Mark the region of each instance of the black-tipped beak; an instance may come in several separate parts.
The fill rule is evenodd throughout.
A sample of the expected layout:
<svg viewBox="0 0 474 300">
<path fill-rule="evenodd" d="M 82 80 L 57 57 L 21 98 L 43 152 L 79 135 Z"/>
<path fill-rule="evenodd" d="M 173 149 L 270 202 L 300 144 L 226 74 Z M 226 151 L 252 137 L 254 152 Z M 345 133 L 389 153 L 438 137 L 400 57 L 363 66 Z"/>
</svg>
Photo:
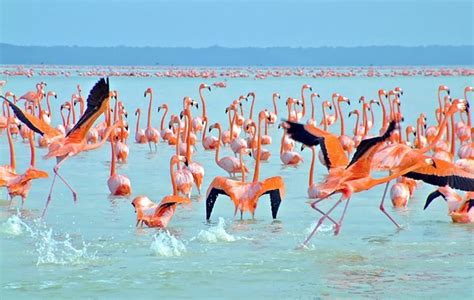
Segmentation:
<svg viewBox="0 0 474 300">
<path fill-rule="evenodd" d="M 248 154 L 251 158 L 252 156 L 252 152 L 249 152 Z"/>
<path fill-rule="evenodd" d="M 402 91 L 400 93 L 402 96 L 404 92 Z"/>
<path fill-rule="evenodd" d="M 347 105 L 351 105 L 351 103 L 349 99 L 347 103 L 349 104 Z"/>
<path fill-rule="evenodd" d="M 182 119 L 184 115 L 184 113 L 182 111 L 180 114 L 180 119 Z"/>
<path fill-rule="evenodd" d="M 313 91 L 312 87 L 309 87 L 309 90 L 312 91 Z"/>
<path fill-rule="evenodd" d="M 416 138 L 416 136 L 417 134 L 415 130 L 413 133 Z"/>
<path fill-rule="evenodd" d="M 195 105 L 197 109 L 199 109 L 199 105 L 196 101 L 195 104 Z"/>
<path fill-rule="evenodd" d="M 226 115 L 228 113 L 229 109 L 230 108 L 226 108 L 225 111 Z"/>
<path fill-rule="evenodd" d="M 146 93 L 147 95 L 146 90 L 144 93 L 144 97 L 146 97 Z"/>
<path fill-rule="evenodd" d="M 301 151 L 303 151 L 305 147 L 305 145 L 303 143 L 301 146 Z"/>
<path fill-rule="evenodd" d="M 211 91 L 211 87 L 209 86 L 207 87 L 209 91 Z"/>
<path fill-rule="evenodd" d="M 57 95 L 54 95 L 55 99 L 57 99 Z"/>
<path fill-rule="evenodd" d="M 448 88 L 447 93 L 449 96 L 450 94 L 450 90 Z"/>
<path fill-rule="evenodd" d="M 160 112 L 161 108 L 161 107 L 162 106 L 158 107 L 157 111 Z"/>
<path fill-rule="evenodd" d="M 425 130 L 427 127 L 427 125 L 425 124 L 423 126 Z"/>
<path fill-rule="evenodd" d="M 185 166 L 188 167 L 188 162 L 187 157 L 184 162 Z"/>
</svg>

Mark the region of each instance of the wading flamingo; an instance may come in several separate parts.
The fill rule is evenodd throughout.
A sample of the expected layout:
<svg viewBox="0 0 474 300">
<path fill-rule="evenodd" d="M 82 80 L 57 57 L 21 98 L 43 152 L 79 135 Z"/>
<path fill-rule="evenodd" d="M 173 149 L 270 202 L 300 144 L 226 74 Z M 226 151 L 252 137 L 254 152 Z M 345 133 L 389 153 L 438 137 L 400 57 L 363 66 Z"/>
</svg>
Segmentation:
<svg viewBox="0 0 474 300">
<path fill-rule="evenodd" d="M 448 207 L 448 213 L 454 223 L 470 223 L 474 222 L 474 192 L 467 192 L 464 199 L 459 195 L 452 189 L 447 185 L 446 186 L 440 187 L 435 191 L 428 195 L 424 208 L 425 210 L 433 200 L 441 196 L 447 203 Z"/>
<path fill-rule="evenodd" d="M 157 129 L 153 127 L 152 126 L 152 116 L 151 118 L 152 110 L 153 95 L 153 91 L 150 87 L 144 92 L 144 96 L 146 99 L 147 94 L 150 94 L 150 98 L 148 110 L 148 115 L 147 126 L 145 132 L 146 137 L 149 145 L 150 151 L 152 151 L 151 144 L 152 143 L 156 144 L 155 145 L 155 151 L 157 151 L 157 145 L 159 141 L 160 137 L 160 135 Z"/>
<path fill-rule="evenodd" d="M 139 144 L 143 144 L 147 143 L 147 139 L 144 130 L 140 128 L 139 124 L 140 122 L 141 111 L 140 108 L 137 108 L 136 112 L 135 110 L 135 114 L 137 117 L 136 125 L 135 138 L 135 142 Z"/>
<path fill-rule="evenodd" d="M 208 188 L 206 200 L 206 219 L 209 220 L 215 203 L 219 194 L 228 195 L 233 202 L 235 207 L 234 216 L 240 210 L 242 219 L 243 212 L 249 211 L 254 219 L 255 210 L 259 199 L 263 194 L 269 194 L 271 203 L 272 217 L 276 218 L 281 201 L 284 196 L 285 186 L 281 176 L 275 176 L 259 182 L 260 160 L 261 136 L 262 122 L 265 118 L 269 118 L 268 111 L 261 111 L 258 116 L 258 130 L 257 153 L 257 158 L 255 162 L 255 170 L 252 182 L 244 182 L 231 179 L 220 176 L 215 177 Z"/>
<path fill-rule="evenodd" d="M 110 137 L 110 142 L 112 151 L 111 152 L 112 157 L 111 160 L 110 176 L 107 182 L 109 190 L 113 196 L 127 196 L 131 195 L 131 182 L 126 176 L 122 175 L 116 173 L 116 150 L 115 143 L 112 137 Z"/>
<path fill-rule="evenodd" d="M 144 225 L 144 224 L 149 227 L 158 227 L 163 228 L 167 227 L 174 214 L 178 204 L 186 204 L 190 203 L 189 198 L 179 196 L 176 181 L 174 170 L 174 166 L 179 164 L 179 162 L 186 162 L 185 157 L 181 156 L 173 155 L 170 160 L 170 174 L 173 192 L 172 195 L 165 196 L 158 205 L 152 201 L 146 196 L 137 196 L 132 202 L 132 206 L 134 206 L 137 217 L 136 227 Z"/>
</svg>

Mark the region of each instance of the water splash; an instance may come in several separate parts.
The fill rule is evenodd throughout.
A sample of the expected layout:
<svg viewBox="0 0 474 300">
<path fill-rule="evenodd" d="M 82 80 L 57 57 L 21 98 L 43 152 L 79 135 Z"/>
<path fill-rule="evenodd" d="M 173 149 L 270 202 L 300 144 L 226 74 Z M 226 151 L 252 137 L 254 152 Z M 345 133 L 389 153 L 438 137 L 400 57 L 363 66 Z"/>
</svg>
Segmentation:
<svg viewBox="0 0 474 300">
<path fill-rule="evenodd" d="M 0 233 L 12 236 L 20 236 L 24 235 L 32 239 L 34 243 L 34 248 L 33 252 L 38 255 L 36 263 L 38 265 L 48 264 L 71 265 L 87 263 L 96 259 L 96 253 L 88 253 L 88 244 L 82 242 L 82 246 L 74 247 L 72 240 L 67 233 L 64 237 L 62 237 L 54 233 L 52 228 L 47 228 L 42 222 L 38 220 L 28 224 L 20 218 L 20 214 L 10 216 L 4 223 L 0 225 Z"/>
<path fill-rule="evenodd" d="M 154 239 L 151 244 L 150 248 L 153 252 L 156 255 L 168 257 L 175 256 L 180 256 L 186 252 L 186 247 L 181 241 L 177 239 L 167 231 L 161 231 L 154 235 Z"/>
<path fill-rule="evenodd" d="M 221 217 L 219 217 L 218 224 L 215 226 L 210 227 L 208 230 L 201 230 L 198 234 L 196 238 L 193 238 L 193 240 L 196 239 L 202 242 L 215 243 L 219 241 L 232 242 L 236 241 L 238 238 L 226 232 L 225 228 L 226 226 L 225 220 Z"/>
<path fill-rule="evenodd" d="M 91 253 L 88 252 L 88 246 L 90 245 L 83 242 L 81 246 L 77 248 L 73 246 L 72 241 L 68 234 L 62 239 L 54 235 L 51 227 L 49 230 L 37 231 L 36 251 L 38 254 L 37 265 L 48 264 L 56 264 L 63 265 L 70 264 L 74 265 L 87 263 L 96 259 L 97 252 Z"/>
<path fill-rule="evenodd" d="M 28 225 L 27 225 L 20 219 L 18 215 L 12 215 L 2 224 L 0 226 L 0 232 L 7 235 L 14 236 L 18 236 L 23 234 L 25 228 L 29 231 L 31 231 L 31 230 Z"/>
<path fill-rule="evenodd" d="M 333 225 L 329 225 L 323 224 L 318 228 L 317 232 L 318 234 L 327 235 L 332 235 L 333 233 L 334 227 Z M 310 226 L 305 229 L 305 234 L 307 235 L 311 234 L 311 233 L 317 225 L 318 224 L 317 220 L 310 225 Z"/>
</svg>

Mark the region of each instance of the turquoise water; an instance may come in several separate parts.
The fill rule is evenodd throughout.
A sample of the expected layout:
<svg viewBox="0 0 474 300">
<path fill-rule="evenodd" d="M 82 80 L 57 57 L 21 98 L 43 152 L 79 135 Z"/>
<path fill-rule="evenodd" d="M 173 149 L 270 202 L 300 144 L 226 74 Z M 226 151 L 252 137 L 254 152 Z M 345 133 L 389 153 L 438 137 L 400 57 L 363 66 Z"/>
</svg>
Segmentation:
<svg viewBox="0 0 474 300">
<path fill-rule="evenodd" d="M 128 175 L 132 183 L 133 196 L 129 198 L 110 198 L 106 182 L 109 176 L 110 146 L 69 159 L 60 170 L 78 192 L 78 202 L 74 205 L 69 190 L 59 182 L 56 186 L 45 221 L 38 221 L 52 179 L 36 180 L 23 210 L 9 209 L 5 190 L 0 190 L 0 282 L 2 298 L 124 298 L 128 297 L 153 298 L 195 297 L 202 298 L 279 298 L 306 299 L 363 298 L 443 298 L 464 299 L 473 297 L 474 249 L 472 225 L 452 224 L 443 201 L 437 199 L 426 212 L 422 209 L 426 195 L 435 189 L 427 184 L 420 187 L 406 209 L 394 209 L 387 203 L 388 210 L 404 228 L 398 231 L 378 209 L 383 186 L 353 196 L 341 233 L 335 237 L 328 222 L 312 240 L 309 249 L 296 249 L 313 227 L 318 216 L 306 202 L 310 151 L 303 151 L 305 163 L 297 168 L 283 167 L 278 155 L 281 132 L 276 127 L 269 130 L 273 139 L 270 162 L 261 164 L 261 178 L 277 175 L 283 176 L 288 192 L 282 203 L 277 221 L 272 221 L 268 197 L 260 200 L 254 221 L 246 214 L 243 221 L 233 218 L 233 205 L 229 199 L 221 196 L 215 204 L 212 226 L 205 224 L 205 199 L 194 195 L 191 207 L 179 207 L 166 232 L 155 229 L 136 229 L 134 210 L 130 203 L 134 196 L 144 194 L 157 201 L 171 192 L 169 176 L 169 158 L 175 148 L 160 143 L 157 153 L 150 153 L 147 145 L 133 144 L 133 133 L 129 142 L 130 152 L 128 164 L 119 165 L 119 173 Z M 306 82 L 326 100 L 335 90 L 350 98 L 352 103 L 351 109 L 360 108 L 356 100 L 362 95 L 376 98 L 378 88 L 390 89 L 396 86 L 403 87 L 402 110 L 405 116 L 405 125 L 412 124 L 420 112 L 428 113 L 428 124 L 433 124 L 438 84 L 450 86 L 453 97 L 462 97 L 463 87 L 474 82 L 468 77 L 331 78 L 325 79 L 290 77 L 255 80 L 249 78 L 228 80 L 226 89 L 214 89 L 209 93 L 205 92 L 210 122 L 226 122 L 225 106 L 240 95 L 254 90 L 257 96 L 256 111 L 265 107 L 272 108 L 271 93 L 278 90 L 282 97 L 279 107 L 280 117 L 284 116 L 284 102 L 288 96 L 300 97 L 300 86 Z M 161 115 L 156 114 L 157 105 L 166 102 L 176 114 L 185 95 L 198 99 L 197 89 L 200 82 L 212 83 L 217 80 L 162 78 L 111 78 L 111 87 L 118 90 L 128 112 L 131 129 L 135 129 L 134 109 L 139 106 L 145 112 L 149 101 L 142 96 L 147 86 L 155 89 L 153 123 L 158 128 Z M 9 78 L 4 90 L 21 95 L 43 79 L 48 83 L 47 89 L 58 92 L 58 100 L 53 100 L 55 125 L 59 121 L 58 106 L 76 92 L 76 84 L 81 84 L 85 95 L 97 78 L 71 77 L 36 77 L 30 78 Z M 214 176 L 226 174 L 215 165 L 213 152 L 205 152 L 200 145 L 194 159 L 205 167 L 205 190 Z M 19 172 L 27 168 L 30 152 L 27 144 L 17 139 L 15 143 Z M 6 137 L 3 133 L 0 138 L 0 164 L 7 164 L 9 159 Z M 38 168 L 51 171 L 55 161 L 38 159 Z M 316 167 L 316 180 L 322 179 L 326 170 L 319 163 Z M 327 208 L 334 203 L 334 198 L 321 206 Z M 380 108 L 375 107 L 378 122 L 381 118 Z M 225 149 L 221 155 L 230 155 L 230 149 Z M 45 149 L 38 149 L 39 157 L 45 153 Z M 316 115 L 321 118 L 320 104 Z M 344 116 L 350 108 L 344 107 Z M 21 200 L 15 199 L 16 208 Z M 353 119 L 346 125 L 352 127 Z"/>
</svg>

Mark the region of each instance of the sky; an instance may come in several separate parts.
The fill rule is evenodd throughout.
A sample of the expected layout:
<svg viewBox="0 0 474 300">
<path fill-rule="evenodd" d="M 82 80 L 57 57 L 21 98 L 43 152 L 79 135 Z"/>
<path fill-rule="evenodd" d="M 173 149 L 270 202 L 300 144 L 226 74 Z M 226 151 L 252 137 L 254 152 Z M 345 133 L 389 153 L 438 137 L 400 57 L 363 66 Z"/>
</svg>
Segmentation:
<svg viewBox="0 0 474 300">
<path fill-rule="evenodd" d="M 353 0 L 273 0 L 219 0 L 27 0 L 0 0 L 0 42 L 18 45 L 116 46 L 120 45 L 131 46 L 192 47 L 196 48 L 216 45 L 228 47 L 265 47 L 284 46 L 299 47 L 397 45 L 403 46 L 444 45 L 474 45 L 473 27 L 473 0 L 419 0 L 415 1 Z"/>
</svg>

